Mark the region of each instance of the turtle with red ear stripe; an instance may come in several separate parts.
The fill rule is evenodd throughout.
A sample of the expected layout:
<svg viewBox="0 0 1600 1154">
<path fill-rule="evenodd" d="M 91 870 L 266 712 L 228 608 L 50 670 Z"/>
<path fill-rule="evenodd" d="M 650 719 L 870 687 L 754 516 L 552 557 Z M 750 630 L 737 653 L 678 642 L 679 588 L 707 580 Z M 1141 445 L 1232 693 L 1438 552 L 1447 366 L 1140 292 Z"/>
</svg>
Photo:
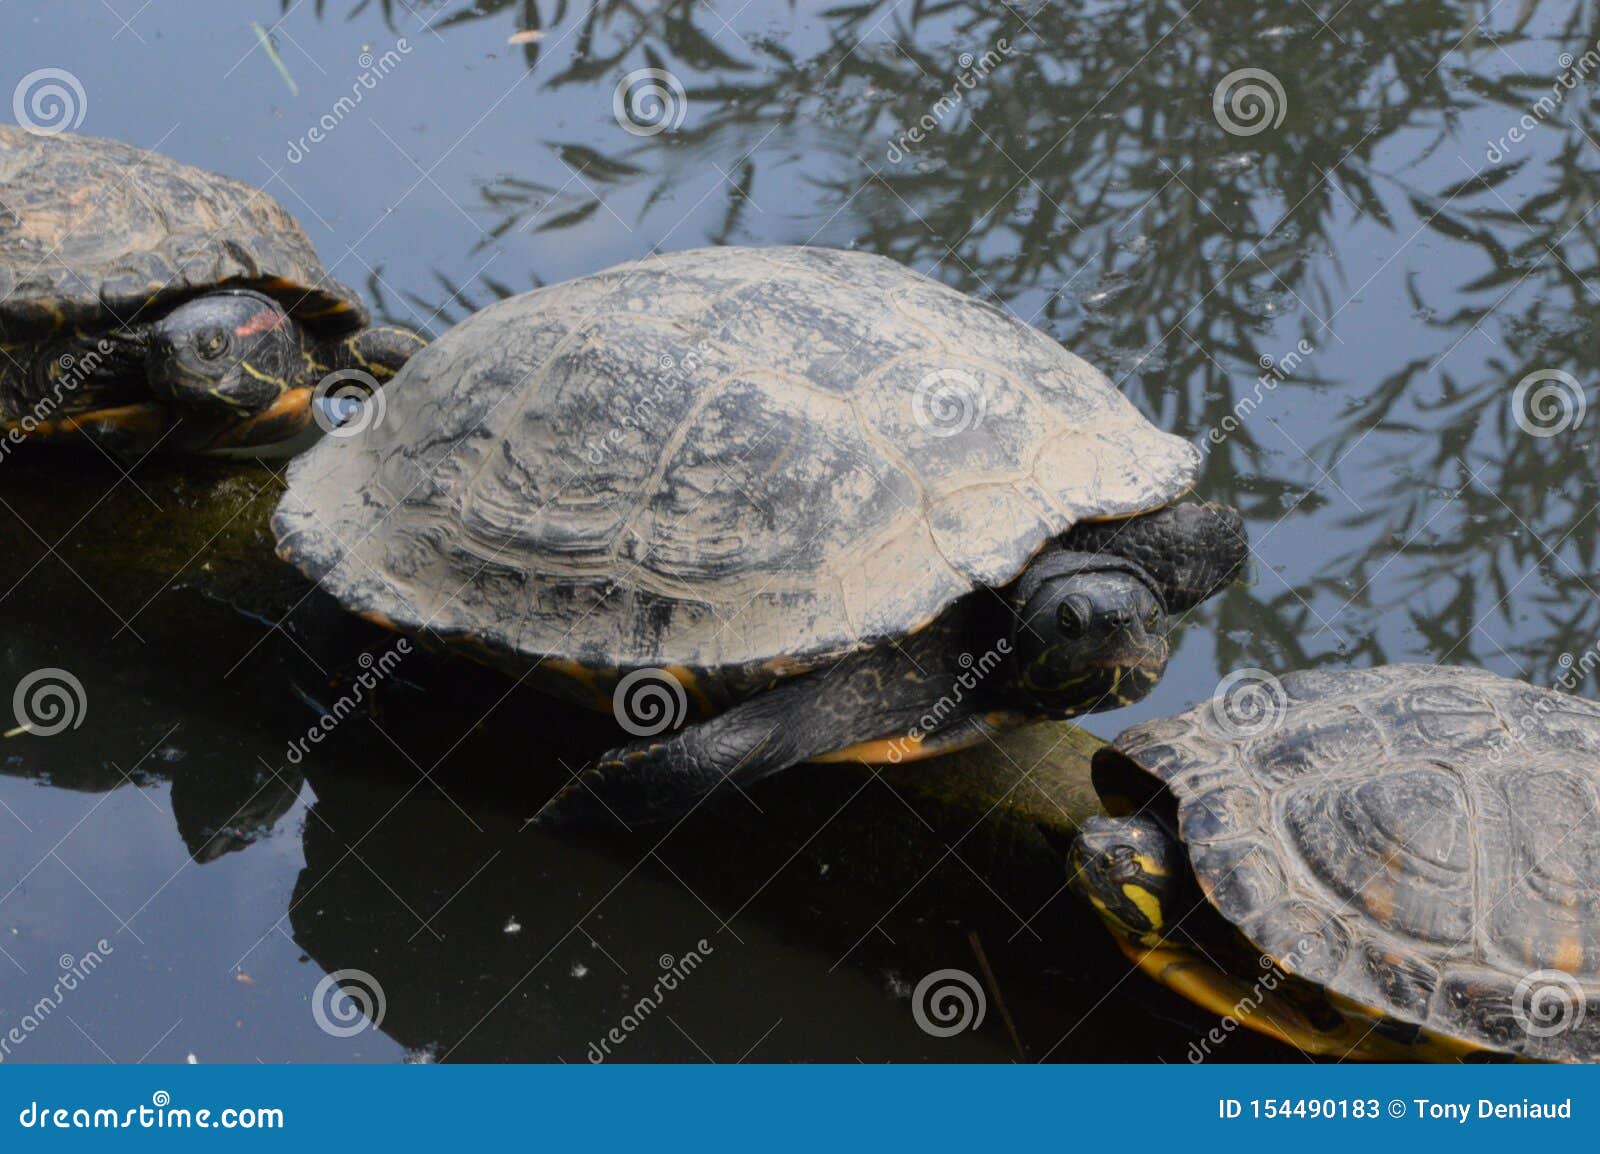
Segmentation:
<svg viewBox="0 0 1600 1154">
<path fill-rule="evenodd" d="M 378 389 L 424 344 L 415 332 L 374 324 L 358 296 L 327 274 L 301 228 L 271 196 L 243 184 L 125 144 L 66 133 L 43 135 L 0 124 L 0 436 L 39 442 L 91 440 L 124 454 L 258 446 L 290 438 L 310 424 L 318 385 L 331 377 L 344 392 Z"/>
</svg>

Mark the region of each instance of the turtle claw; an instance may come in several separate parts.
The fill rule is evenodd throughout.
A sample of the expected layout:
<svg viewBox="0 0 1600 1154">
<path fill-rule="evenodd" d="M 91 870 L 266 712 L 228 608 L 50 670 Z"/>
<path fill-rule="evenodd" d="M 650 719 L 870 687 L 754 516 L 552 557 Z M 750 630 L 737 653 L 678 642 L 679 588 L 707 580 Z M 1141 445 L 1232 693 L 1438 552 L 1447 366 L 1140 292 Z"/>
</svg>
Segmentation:
<svg viewBox="0 0 1600 1154">
<path fill-rule="evenodd" d="M 616 823 L 631 831 L 632 826 L 607 805 L 602 794 L 604 776 L 597 768 L 586 768 L 576 775 L 550 798 L 529 820 L 528 824 L 547 829 L 592 828 Z"/>
<path fill-rule="evenodd" d="M 688 758 L 680 734 L 674 740 L 642 742 L 602 754 L 594 763 L 577 772 L 529 821 L 545 828 L 613 828 L 619 825 L 630 832 L 638 827 L 673 822 L 694 811 L 723 779 L 723 774 L 698 771 L 692 758 Z"/>
</svg>

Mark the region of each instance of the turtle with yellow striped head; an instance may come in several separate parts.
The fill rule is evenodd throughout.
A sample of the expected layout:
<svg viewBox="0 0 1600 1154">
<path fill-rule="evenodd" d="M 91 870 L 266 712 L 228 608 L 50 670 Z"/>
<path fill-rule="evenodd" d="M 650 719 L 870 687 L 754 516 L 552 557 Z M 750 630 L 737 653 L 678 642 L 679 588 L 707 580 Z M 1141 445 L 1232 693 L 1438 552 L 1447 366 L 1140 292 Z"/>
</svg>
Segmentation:
<svg viewBox="0 0 1600 1154">
<path fill-rule="evenodd" d="M 186 451 L 255 446 L 287 439 L 308 426 L 319 385 L 327 381 L 339 400 L 383 385 L 424 342 L 408 330 L 375 325 L 354 292 L 330 278 L 301 228 L 270 195 L 243 184 L 125 144 L 67 133 L 41 134 L 0 124 L 0 438 L 36 441 L 92 440 L 118 452 Z"/>
<path fill-rule="evenodd" d="M 1094 783 L 1111 815 L 1086 821 L 1071 852 L 1071 882 L 1099 912 L 1127 957 L 1142 971 L 1230 1023 L 1240 1023 L 1314 1055 L 1390 1060 L 1492 1058 L 1594 1062 L 1600 1055 L 1600 824 L 1600 704 L 1471 669 L 1429 666 L 1393 666 L 1362 670 L 1261 674 L 1179 717 L 1135 725 L 1095 757 Z"/>
</svg>

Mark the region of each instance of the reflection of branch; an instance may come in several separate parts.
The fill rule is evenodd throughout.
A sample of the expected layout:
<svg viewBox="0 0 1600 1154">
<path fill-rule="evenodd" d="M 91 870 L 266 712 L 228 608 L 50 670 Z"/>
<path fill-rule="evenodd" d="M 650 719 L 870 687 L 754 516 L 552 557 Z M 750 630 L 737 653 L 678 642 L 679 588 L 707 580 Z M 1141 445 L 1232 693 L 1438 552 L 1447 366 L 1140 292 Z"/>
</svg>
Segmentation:
<svg viewBox="0 0 1600 1154">
<path fill-rule="evenodd" d="M 1573 103 L 1560 145 L 1493 163 L 1433 194 L 1402 186 L 1414 214 L 1442 243 L 1477 251 L 1485 272 L 1451 291 L 1462 301 L 1447 313 L 1428 307 L 1416 285 L 1410 287 L 1418 321 L 1445 340 L 1440 354 L 1414 359 L 1380 383 L 1362 407 L 1360 418 L 1333 432 L 1328 451 L 1335 456 L 1372 430 L 1392 444 L 1386 457 L 1398 479 L 1371 516 L 1352 519 L 1350 526 L 1405 559 L 1404 575 L 1388 580 L 1385 596 L 1396 605 L 1429 595 L 1442 602 L 1416 621 L 1417 630 L 1457 660 L 1509 656 L 1552 677 L 1554 657 L 1600 634 L 1600 604 L 1593 591 L 1600 537 L 1593 514 L 1600 487 L 1600 470 L 1581 427 L 1542 436 L 1528 413 L 1516 413 L 1516 384 L 1533 373 L 1565 373 L 1578 394 L 1591 382 L 1600 305 L 1591 286 L 1600 261 L 1600 225 L 1590 147 L 1596 127 L 1588 111 Z M 1494 344 L 1477 379 L 1460 379 L 1450 357 L 1468 337 Z M 1480 626 L 1491 619 L 1516 630 L 1516 642 L 1490 642 Z M 1499 85 L 1477 85 L 1520 116 L 1526 107 Z M 1442 527 L 1429 531 L 1429 518 L 1438 517 L 1443 491 L 1452 504 Z M 1334 567 L 1361 570 L 1379 547 Z M 1428 402 L 1417 396 L 1423 384 L 1439 396 Z M 1551 120 L 1543 131 L 1560 131 L 1562 122 Z"/>
</svg>

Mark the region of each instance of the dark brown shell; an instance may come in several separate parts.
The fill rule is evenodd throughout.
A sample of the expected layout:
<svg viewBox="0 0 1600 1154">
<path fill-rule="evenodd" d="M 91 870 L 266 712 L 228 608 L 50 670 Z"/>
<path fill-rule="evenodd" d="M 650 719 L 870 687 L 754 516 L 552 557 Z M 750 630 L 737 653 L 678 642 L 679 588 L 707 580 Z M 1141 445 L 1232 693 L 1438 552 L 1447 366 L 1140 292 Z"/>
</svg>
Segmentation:
<svg viewBox="0 0 1600 1154">
<path fill-rule="evenodd" d="M 367 311 L 353 292 L 329 277 L 300 226 L 271 196 L 247 185 L 126 144 L 67 133 L 43 135 L 0 124 L 0 341 L 20 343 L 75 329 L 91 332 L 128 323 L 202 292 L 224 286 L 255 288 L 280 300 L 293 315 L 314 327 L 340 330 L 368 323 Z"/>
<path fill-rule="evenodd" d="M 1254 677 L 1255 704 L 1246 721 L 1221 697 L 1171 719 L 1136 725 L 1117 738 L 1116 749 L 1165 784 L 1177 801 L 1180 830 L 1202 888 L 1219 911 L 1284 968 L 1383 1014 L 1483 1048 L 1541 1059 L 1593 1061 L 1600 1057 L 1600 705 L 1468 668 L 1393 666 L 1359 671 L 1294 673 L 1276 681 Z"/>
<path fill-rule="evenodd" d="M 724 248 L 659 256 L 509 299 L 477 313 L 416 356 L 386 391 L 387 414 L 355 438 L 328 440 L 295 462 L 275 522 L 282 552 L 352 608 L 447 637 L 478 639 L 499 654 L 555 658 L 587 668 L 669 666 L 721 672 L 784 660 L 789 671 L 920 628 L 974 587 L 1007 583 L 1045 543 L 1080 520 L 1123 516 L 1163 506 L 1191 487 L 1198 462 L 1192 446 L 1153 427 L 1105 376 L 1032 327 L 882 257 L 820 248 Z M 985 398 L 979 417 L 946 425 L 916 417 L 941 382 Z"/>
</svg>

